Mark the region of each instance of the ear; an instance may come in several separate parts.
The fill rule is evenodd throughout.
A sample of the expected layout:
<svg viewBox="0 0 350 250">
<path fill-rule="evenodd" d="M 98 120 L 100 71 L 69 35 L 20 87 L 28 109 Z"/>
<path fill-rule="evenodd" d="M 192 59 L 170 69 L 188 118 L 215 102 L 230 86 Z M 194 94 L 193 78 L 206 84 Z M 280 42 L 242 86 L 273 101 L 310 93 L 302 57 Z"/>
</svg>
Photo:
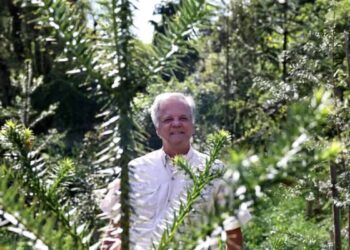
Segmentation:
<svg viewBox="0 0 350 250">
<path fill-rule="evenodd" d="M 156 133 L 159 138 L 161 138 L 160 134 L 159 136 L 158 128 L 156 128 Z"/>
</svg>

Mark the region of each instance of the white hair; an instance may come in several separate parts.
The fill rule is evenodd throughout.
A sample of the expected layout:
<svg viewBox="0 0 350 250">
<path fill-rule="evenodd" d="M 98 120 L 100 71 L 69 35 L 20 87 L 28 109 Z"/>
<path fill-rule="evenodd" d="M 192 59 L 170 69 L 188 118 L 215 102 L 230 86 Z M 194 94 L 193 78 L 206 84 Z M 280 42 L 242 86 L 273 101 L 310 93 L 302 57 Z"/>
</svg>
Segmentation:
<svg viewBox="0 0 350 250">
<path fill-rule="evenodd" d="M 194 125 L 195 121 L 195 114 L 194 116 L 195 110 L 195 104 L 193 99 L 191 96 L 187 96 L 182 93 L 176 92 L 167 92 L 169 93 L 164 93 L 157 95 L 150 109 L 150 110 L 152 121 L 155 127 L 158 128 L 159 124 L 159 111 L 161 103 L 171 98 L 178 100 L 184 101 L 184 103 L 188 105 L 190 109 L 192 122 Z"/>
</svg>

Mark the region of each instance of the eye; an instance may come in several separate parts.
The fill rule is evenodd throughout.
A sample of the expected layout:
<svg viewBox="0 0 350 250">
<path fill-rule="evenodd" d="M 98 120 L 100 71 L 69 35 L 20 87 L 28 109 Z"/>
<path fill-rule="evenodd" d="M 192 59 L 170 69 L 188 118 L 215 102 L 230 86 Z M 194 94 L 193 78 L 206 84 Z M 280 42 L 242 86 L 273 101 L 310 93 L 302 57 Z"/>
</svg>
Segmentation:
<svg viewBox="0 0 350 250">
<path fill-rule="evenodd" d="M 167 118 L 163 119 L 164 124 L 165 123 L 168 123 L 172 121 L 172 118 Z"/>
<path fill-rule="evenodd" d="M 189 120 L 188 117 L 184 116 L 182 117 L 180 117 L 180 121 L 188 121 Z"/>
</svg>

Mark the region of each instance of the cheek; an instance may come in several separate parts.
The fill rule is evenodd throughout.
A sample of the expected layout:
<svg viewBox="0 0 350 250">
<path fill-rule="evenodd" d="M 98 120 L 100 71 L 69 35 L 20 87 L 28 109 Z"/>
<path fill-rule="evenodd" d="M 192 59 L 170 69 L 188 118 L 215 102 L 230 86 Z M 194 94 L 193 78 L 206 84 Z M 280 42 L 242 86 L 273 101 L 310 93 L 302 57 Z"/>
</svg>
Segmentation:
<svg viewBox="0 0 350 250">
<path fill-rule="evenodd" d="M 161 133 L 162 133 L 161 129 L 157 128 L 159 129 L 156 129 L 156 132 L 159 137 L 160 137 Z"/>
<path fill-rule="evenodd" d="M 163 132 L 167 129 L 163 126 L 162 127 L 158 127 L 156 130 L 156 132 L 158 136 L 159 137 L 163 137 L 161 136 L 165 133 Z"/>
<path fill-rule="evenodd" d="M 194 127 L 191 123 L 188 127 L 188 130 L 191 135 L 194 133 Z"/>
</svg>

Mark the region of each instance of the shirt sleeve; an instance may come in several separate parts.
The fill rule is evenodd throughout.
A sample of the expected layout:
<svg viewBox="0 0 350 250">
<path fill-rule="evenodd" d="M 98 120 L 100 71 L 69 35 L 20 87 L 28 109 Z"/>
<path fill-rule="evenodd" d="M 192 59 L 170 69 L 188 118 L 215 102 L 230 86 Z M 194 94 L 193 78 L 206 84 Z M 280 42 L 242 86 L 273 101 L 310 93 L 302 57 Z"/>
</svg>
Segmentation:
<svg viewBox="0 0 350 250">
<path fill-rule="evenodd" d="M 100 205 L 101 210 L 108 216 L 112 218 L 115 215 L 119 212 L 120 206 L 119 198 L 120 194 L 120 179 L 118 178 L 111 182 L 108 186 L 108 191 L 106 195 L 102 201 Z"/>
<path fill-rule="evenodd" d="M 232 215 L 226 218 L 223 222 L 223 228 L 227 231 L 236 229 L 242 226 L 248 222 L 252 217 L 247 207 L 245 204 L 241 204 L 239 208 L 234 215 Z M 219 206 L 225 206 L 226 202 L 226 199 L 234 199 L 234 197 L 231 197 L 232 193 L 233 193 L 231 189 L 225 181 L 221 179 L 216 179 L 213 184 L 214 188 L 213 193 L 213 198 L 214 202 L 217 202 Z M 223 170 L 224 166 L 222 162 L 220 161 L 216 161 L 215 168 L 222 170 Z"/>
<path fill-rule="evenodd" d="M 242 208 L 240 208 L 236 216 L 230 216 L 225 219 L 223 223 L 223 228 L 227 231 L 236 229 L 247 223 L 251 218 L 252 217 L 248 209 Z"/>
<path fill-rule="evenodd" d="M 227 231 L 236 229 L 242 226 L 248 222 L 252 217 L 248 209 L 245 205 L 246 204 L 242 204 L 236 212 L 235 214 L 228 217 L 224 219 L 223 224 L 223 228 Z M 229 195 L 233 193 L 230 190 L 230 188 L 227 183 L 220 179 L 214 182 L 213 189 L 213 196 L 211 204 L 213 207 L 215 202 L 216 203 L 220 206 L 224 206 L 227 204 L 226 200 L 229 199 L 235 199 Z"/>
</svg>

